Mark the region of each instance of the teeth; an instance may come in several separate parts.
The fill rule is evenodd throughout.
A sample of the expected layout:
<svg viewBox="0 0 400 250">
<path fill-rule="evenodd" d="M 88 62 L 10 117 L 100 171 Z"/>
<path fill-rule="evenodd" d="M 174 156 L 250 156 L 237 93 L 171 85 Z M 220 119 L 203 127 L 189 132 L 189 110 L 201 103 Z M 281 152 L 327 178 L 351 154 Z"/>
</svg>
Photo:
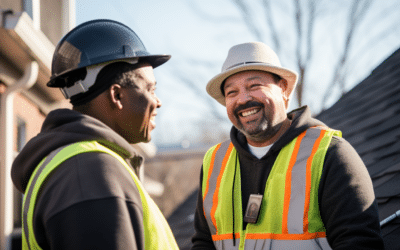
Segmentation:
<svg viewBox="0 0 400 250">
<path fill-rule="evenodd" d="M 241 115 L 244 117 L 246 117 L 250 115 L 254 114 L 258 112 L 258 109 L 252 109 L 254 110 L 247 111 L 242 113 Z"/>
<path fill-rule="evenodd" d="M 150 121 L 154 122 L 155 120 L 155 116 L 152 116 L 150 120 Z"/>
</svg>

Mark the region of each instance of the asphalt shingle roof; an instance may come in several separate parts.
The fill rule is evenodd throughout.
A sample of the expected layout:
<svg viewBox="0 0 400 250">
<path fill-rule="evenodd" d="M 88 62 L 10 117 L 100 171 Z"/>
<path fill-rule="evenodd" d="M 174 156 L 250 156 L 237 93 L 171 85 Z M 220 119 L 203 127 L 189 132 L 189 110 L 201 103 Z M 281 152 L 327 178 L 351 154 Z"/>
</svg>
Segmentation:
<svg viewBox="0 0 400 250">
<path fill-rule="evenodd" d="M 316 118 L 333 128 L 341 130 L 344 138 L 350 142 L 362 158 L 369 172 L 372 179 L 381 221 L 400 210 L 400 48 L 374 69 L 369 76 L 341 98 L 336 104 L 319 114 Z M 386 249 L 400 249 L 400 217 L 382 226 L 382 234 L 385 240 Z"/>
</svg>

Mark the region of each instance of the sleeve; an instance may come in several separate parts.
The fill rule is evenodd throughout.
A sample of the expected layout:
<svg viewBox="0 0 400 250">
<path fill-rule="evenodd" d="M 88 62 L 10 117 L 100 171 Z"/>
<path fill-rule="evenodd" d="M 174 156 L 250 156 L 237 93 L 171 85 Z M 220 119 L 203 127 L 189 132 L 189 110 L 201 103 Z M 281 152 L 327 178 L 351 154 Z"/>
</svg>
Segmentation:
<svg viewBox="0 0 400 250">
<path fill-rule="evenodd" d="M 326 155 L 319 190 L 319 200 L 321 217 L 326 229 L 327 239 L 332 249 L 350 249 L 354 250 L 361 249 L 365 250 L 370 249 L 384 249 L 383 241 L 380 230 L 378 211 L 371 179 L 367 170 L 362 160 L 355 150 L 348 142 L 341 138 L 333 137 L 330 146 Z"/>
<path fill-rule="evenodd" d="M 203 208 L 202 189 L 203 170 L 201 168 L 200 179 L 200 188 L 199 188 L 197 204 L 195 214 L 194 225 L 195 233 L 193 237 L 192 238 L 192 242 L 193 244 L 191 249 L 196 250 L 207 249 L 215 249 L 215 247 L 211 237 L 211 234 L 205 217 Z"/>
<path fill-rule="evenodd" d="M 115 157 L 105 153 L 90 153 L 80 154 L 69 159 L 60 165 L 50 177 L 44 186 L 36 205 L 34 220 L 34 233 L 39 245 L 44 249 L 140 249 L 144 249 L 143 209 L 141 203 L 140 195 L 135 183 L 126 169 Z"/>
</svg>

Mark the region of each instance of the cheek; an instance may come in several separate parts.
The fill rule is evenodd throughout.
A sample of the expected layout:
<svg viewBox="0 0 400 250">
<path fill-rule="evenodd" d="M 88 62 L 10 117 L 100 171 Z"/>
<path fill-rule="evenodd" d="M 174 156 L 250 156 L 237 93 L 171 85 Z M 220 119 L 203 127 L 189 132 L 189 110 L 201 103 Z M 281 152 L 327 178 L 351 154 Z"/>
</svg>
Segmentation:
<svg viewBox="0 0 400 250">
<path fill-rule="evenodd" d="M 129 122 L 131 127 L 133 127 L 140 130 L 144 125 L 148 119 L 147 117 L 148 115 L 148 100 L 142 96 L 138 95 L 129 99 L 127 103 L 126 102 L 127 107 L 126 112 L 125 110 L 123 119 L 126 119 L 128 124 Z"/>
<path fill-rule="evenodd" d="M 157 99 L 152 97 L 150 97 L 146 99 L 146 105 L 145 103 L 146 109 L 146 113 L 148 114 L 145 114 L 151 116 L 154 111 L 156 110 L 157 106 Z"/>
<path fill-rule="evenodd" d="M 226 101 L 226 111 L 229 119 L 233 122 L 237 119 L 236 118 L 234 111 L 235 109 L 235 105 L 234 107 L 233 103 L 228 101 L 227 103 Z"/>
<path fill-rule="evenodd" d="M 151 106 L 151 100 L 149 100 L 149 98 L 144 95 L 140 95 L 142 96 L 138 96 L 131 104 L 133 107 L 133 108 L 137 107 L 137 111 L 141 113 L 141 115 L 145 115 L 146 111 L 150 108 L 148 107 Z"/>
<path fill-rule="evenodd" d="M 139 104 L 141 108 L 140 107 L 141 112 L 140 116 L 143 117 L 143 122 L 147 124 L 151 118 L 152 114 L 154 113 L 157 108 L 157 99 L 150 96 L 143 96 L 141 99 Z"/>
<path fill-rule="evenodd" d="M 256 98 L 260 100 L 266 100 L 269 104 L 270 105 L 275 106 L 280 105 L 281 102 L 283 102 L 282 89 L 277 86 L 261 92 Z"/>
</svg>

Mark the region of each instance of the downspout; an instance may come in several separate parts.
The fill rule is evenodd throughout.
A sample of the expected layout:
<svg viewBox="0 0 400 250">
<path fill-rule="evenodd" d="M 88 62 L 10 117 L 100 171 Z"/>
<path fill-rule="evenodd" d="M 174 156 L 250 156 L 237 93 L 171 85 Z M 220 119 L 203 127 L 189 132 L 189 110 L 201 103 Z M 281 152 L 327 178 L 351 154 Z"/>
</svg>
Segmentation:
<svg viewBox="0 0 400 250">
<path fill-rule="evenodd" d="M 13 197 L 13 184 L 11 178 L 11 168 L 14 157 L 14 112 L 13 108 L 14 94 L 22 90 L 28 89 L 34 85 L 37 80 L 39 67 L 37 62 L 32 61 L 25 70 L 22 78 L 12 85 L 8 87 L 5 92 L 1 95 L 1 110 L 0 125 L 1 129 L 0 140 L 0 160 L 1 164 L 0 171 L 0 249 L 8 250 L 11 249 L 11 236 L 13 229 L 13 220 L 14 216 L 13 212 L 14 208 Z"/>
</svg>

